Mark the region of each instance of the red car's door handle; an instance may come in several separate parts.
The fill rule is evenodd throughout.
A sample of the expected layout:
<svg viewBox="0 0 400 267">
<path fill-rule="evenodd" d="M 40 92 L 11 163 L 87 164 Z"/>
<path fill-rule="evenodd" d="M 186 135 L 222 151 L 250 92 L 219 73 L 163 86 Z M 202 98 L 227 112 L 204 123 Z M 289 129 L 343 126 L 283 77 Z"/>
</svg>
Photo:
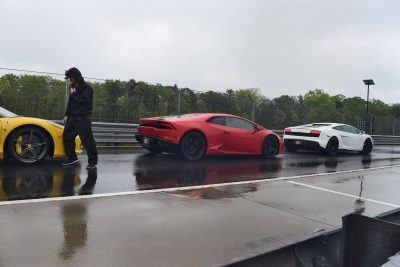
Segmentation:
<svg viewBox="0 0 400 267">
<path fill-rule="evenodd" d="M 228 134 L 229 136 L 230 132 L 224 131 L 224 134 Z"/>
</svg>

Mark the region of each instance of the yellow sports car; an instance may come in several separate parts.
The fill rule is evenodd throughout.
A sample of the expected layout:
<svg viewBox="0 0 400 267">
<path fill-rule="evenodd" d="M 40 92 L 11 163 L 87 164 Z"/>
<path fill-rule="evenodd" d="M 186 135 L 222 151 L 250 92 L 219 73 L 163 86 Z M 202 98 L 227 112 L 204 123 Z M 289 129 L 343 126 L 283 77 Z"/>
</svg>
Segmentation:
<svg viewBox="0 0 400 267">
<path fill-rule="evenodd" d="M 63 142 L 63 126 L 50 121 L 36 118 L 21 117 L 1 107 L 0 108 L 0 158 L 5 158 L 13 160 L 18 163 L 23 164 L 34 164 L 44 160 L 48 157 L 57 158 L 61 158 L 66 157 Z M 76 139 L 76 153 L 78 154 L 82 153 L 80 140 L 78 136 Z"/>
</svg>

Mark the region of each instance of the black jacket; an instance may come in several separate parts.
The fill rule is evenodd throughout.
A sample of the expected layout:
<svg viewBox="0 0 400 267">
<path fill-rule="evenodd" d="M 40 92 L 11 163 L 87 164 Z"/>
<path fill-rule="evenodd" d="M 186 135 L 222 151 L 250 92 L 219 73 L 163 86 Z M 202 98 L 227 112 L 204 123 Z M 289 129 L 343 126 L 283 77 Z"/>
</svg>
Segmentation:
<svg viewBox="0 0 400 267">
<path fill-rule="evenodd" d="M 93 103 L 93 91 L 90 85 L 83 81 L 83 82 L 79 83 L 77 87 L 75 87 L 76 93 L 69 95 L 67 107 L 65 114 L 65 116 L 74 117 L 86 117 L 92 115 Z"/>
</svg>

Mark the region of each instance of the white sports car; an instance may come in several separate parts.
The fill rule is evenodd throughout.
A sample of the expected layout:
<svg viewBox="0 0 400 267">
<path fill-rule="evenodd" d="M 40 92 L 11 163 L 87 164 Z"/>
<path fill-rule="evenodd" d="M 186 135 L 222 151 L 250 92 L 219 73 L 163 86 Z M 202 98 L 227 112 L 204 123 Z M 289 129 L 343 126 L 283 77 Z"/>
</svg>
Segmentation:
<svg viewBox="0 0 400 267">
<path fill-rule="evenodd" d="M 339 150 L 356 151 L 365 154 L 369 154 L 373 149 L 374 144 L 371 136 L 360 130 L 350 125 L 334 123 L 315 123 L 299 126 L 286 128 L 284 132 L 284 142 L 286 149 L 290 152 L 294 152 L 298 149 L 316 150 L 320 150 L 324 151 L 328 154 L 334 156 Z"/>
</svg>

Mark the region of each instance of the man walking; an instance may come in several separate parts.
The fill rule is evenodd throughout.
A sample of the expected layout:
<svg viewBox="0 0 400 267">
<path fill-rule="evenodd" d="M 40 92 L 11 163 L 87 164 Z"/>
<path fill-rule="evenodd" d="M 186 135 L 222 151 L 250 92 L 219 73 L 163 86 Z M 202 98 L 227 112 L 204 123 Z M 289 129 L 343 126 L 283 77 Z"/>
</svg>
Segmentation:
<svg viewBox="0 0 400 267">
<path fill-rule="evenodd" d="M 98 159 L 96 144 L 93 136 L 90 115 L 91 117 L 93 106 L 93 91 L 90 85 L 85 82 L 80 71 L 76 68 L 71 68 L 65 72 L 65 79 L 69 79 L 71 84 L 69 93 L 69 97 L 64 119 L 63 120 L 65 125 L 63 134 L 63 138 L 65 150 L 68 160 L 67 162 L 63 163 L 63 166 L 71 166 L 79 163 L 75 150 L 75 139 L 78 134 L 86 151 L 88 156 L 88 161 L 87 170 L 92 169 L 96 167 Z"/>
</svg>

